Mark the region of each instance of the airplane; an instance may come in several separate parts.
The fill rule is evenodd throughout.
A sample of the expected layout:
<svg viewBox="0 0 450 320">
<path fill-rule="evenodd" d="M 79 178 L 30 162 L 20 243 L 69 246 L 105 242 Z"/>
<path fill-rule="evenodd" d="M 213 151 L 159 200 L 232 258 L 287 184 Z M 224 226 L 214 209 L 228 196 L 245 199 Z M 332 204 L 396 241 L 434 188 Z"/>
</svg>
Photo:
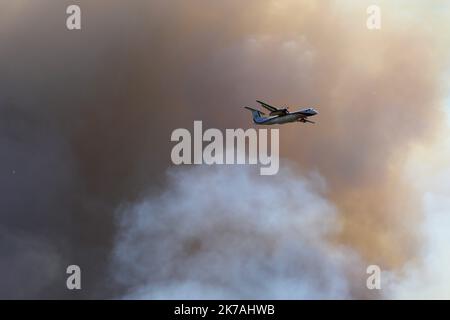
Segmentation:
<svg viewBox="0 0 450 320">
<path fill-rule="evenodd" d="M 303 109 L 295 112 L 290 112 L 287 107 L 283 108 L 277 108 L 270 105 L 262 101 L 256 100 L 260 105 L 270 111 L 269 117 L 261 116 L 266 114 L 259 110 L 249 107 L 244 107 L 251 111 L 253 116 L 253 122 L 258 125 L 265 125 L 282 124 L 292 122 L 297 122 L 310 123 L 314 124 L 315 122 L 308 120 L 309 117 L 319 114 L 316 110 L 312 108 Z"/>
</svg>

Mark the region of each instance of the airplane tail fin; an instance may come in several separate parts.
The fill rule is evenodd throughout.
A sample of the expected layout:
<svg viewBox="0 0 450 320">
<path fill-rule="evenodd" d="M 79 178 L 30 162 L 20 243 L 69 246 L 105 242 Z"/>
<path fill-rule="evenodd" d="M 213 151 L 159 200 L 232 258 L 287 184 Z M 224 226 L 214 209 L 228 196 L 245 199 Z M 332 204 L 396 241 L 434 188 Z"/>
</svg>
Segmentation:
<svg viewBox="0 0 450 320">
<path fill-rule="evenodd" d="M 261 116 L 265 114 L 259 110 L 249 107 L 243 107 L 251 111 L 253 116 L 253 120 L 255 121 L 261 118 L 263 117 Z"/>
</svg>

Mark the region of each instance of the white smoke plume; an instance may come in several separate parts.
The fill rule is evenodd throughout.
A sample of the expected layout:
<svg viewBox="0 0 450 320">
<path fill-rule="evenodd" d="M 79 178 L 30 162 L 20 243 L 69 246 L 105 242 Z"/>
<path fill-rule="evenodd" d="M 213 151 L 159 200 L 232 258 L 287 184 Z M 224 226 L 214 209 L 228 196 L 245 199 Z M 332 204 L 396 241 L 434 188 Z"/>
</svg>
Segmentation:
<svg viewBox="0 0 450 320">
<path fill-rule="evenodd" d="M 423 240 L 422 245 L 418 248 L 419 252 L 418 257 L 405 265 L 400 271 L 393 273 L 387 273 L 388 283 L 386 297 L 397 299 L 450 299 L 450 253 L 449 249 L 450 239 L 450 170 L 449 166 L 450 160 L 450 131 L 448 127 L 442 134 L 438 142 L 430 146 L 419 146 L 411 158 L 408 165 L 408 174 L 412 183 L 422 196 L 422 205 L 424 216 L 419 235 Z"/>
<path fill-rule="evenodd" d="M 267 178 L 258 176 L 257 171 L 245 166 L 221 166 L 213 168 L 197 167 L 170 170 L 168 187 L 163 193 L 121 208 L 120 212 L 122 228 L 115 254 L 113 272 L 117 280 L 130 288 L 125 298 L 176 299 L 285 299 L 350 298 L 352 289 L 348 278 L 358 272 L 364 274 L 365 270 L 360 264 L 357 255 L 348 248 L 332 245 L 328 240 L 340 230 L 334 207 L 322 195 L 326 190 L 324 181 L 316 173 L 303 178 L 285 167 L 275 177 Z"/>
</svg>

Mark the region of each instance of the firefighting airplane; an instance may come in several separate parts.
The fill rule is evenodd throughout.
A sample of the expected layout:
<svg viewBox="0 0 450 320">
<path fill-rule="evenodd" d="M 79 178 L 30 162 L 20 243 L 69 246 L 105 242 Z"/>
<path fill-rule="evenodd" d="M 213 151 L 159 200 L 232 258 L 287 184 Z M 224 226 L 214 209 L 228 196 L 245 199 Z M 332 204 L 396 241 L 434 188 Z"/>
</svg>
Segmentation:
<svg viewBox="0 0 450 320">
<path fill-rule="evenodd" d="M 256 100 L 260 105 L 270 111 L 269 117 L 264 117 L 265 113 L 259 110 L 248 107 L 244 107 L 251 111 L 253 116 L 253 122 L 258 125 L 265 125 L 282 124 L 291 122 L 316 123 L 307 119 L 312 116 L 319 114 L 314 108 L 309 108 L 293 112 L 290 112 L 287 107 L 279 109 L 259 100 Z"/>
</svg>

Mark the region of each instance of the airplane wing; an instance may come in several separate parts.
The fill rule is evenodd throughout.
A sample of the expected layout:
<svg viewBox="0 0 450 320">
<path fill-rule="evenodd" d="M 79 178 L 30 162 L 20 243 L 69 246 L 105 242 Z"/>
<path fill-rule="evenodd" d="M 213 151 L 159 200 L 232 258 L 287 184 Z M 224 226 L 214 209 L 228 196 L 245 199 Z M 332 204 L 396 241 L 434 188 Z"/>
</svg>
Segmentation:
<svg viewBox="0 0 450 320">
<path fill-rule="evenodd" d="M 257 100 L 255 101 L 257 102 L 263 107 L 272 112 L 275 112 L 279 110 L 278 108 L 272 106 L 267 104 L 267 103 Z"/>
<path fill-rule="evenodd" d="M 289 112 L 287 108 L 281 109 L 279 109 L 270 105 L 267 104 L 267 103 L 257 100 L 256 100 L 260 105 L 270 111 L 270 115 L 272 116 L 275 115 L 282 116 L 288 114 Z"/>
</svg>

